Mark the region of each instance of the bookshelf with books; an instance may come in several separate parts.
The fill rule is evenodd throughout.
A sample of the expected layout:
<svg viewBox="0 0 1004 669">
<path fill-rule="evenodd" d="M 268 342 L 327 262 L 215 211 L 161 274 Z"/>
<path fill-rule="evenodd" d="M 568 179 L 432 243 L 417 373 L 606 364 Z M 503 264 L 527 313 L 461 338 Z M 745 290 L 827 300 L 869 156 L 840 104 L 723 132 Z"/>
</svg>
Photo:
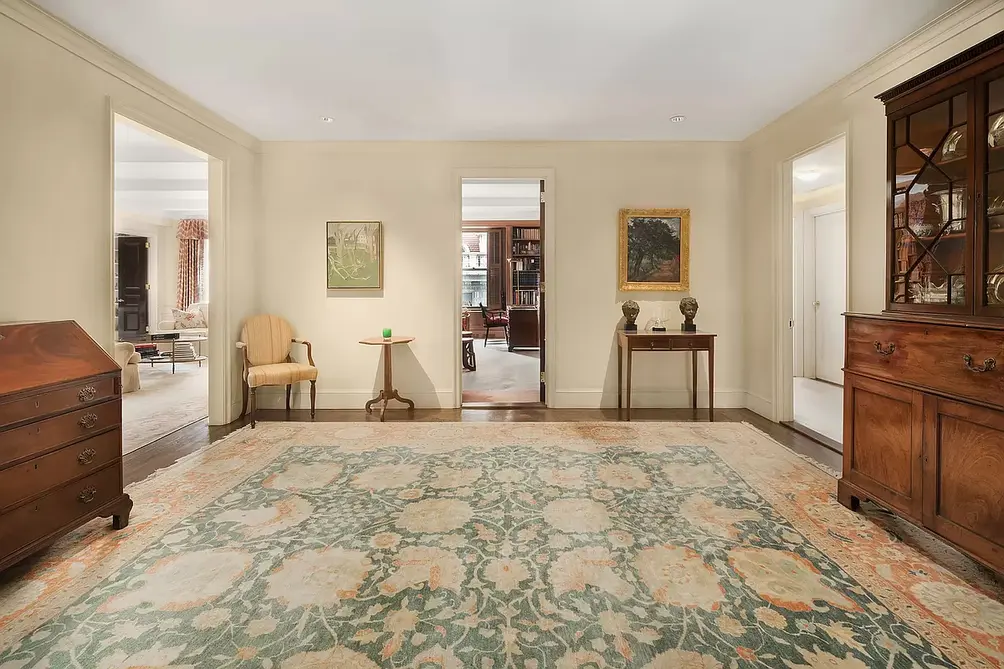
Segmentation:
<svg viewBox="0 0 1004 669">
<path fill-rule="evenodd" d="M 513 226 L 511 230 L 510 285 L 510 306 L 536 307 L 539 300 L 539 288 L 541 255 L 540 228 L 536 227 Z"/>
</svg>

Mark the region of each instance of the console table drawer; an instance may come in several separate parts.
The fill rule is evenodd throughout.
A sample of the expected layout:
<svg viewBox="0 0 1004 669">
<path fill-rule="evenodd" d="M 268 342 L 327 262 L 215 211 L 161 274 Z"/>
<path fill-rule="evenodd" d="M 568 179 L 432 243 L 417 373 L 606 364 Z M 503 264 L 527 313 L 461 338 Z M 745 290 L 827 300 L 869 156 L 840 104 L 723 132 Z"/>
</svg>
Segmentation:
<svg viewBox="0 0 1004 669">
<path fill-rule="evenodd" d="M 0 467 L 19 460 L 39 454 L 121 424 L 121 401 L 111 401 L 5 431 L 0 433 Z"/>
<path fill-rule="evenodd" d="M 997 405 L 1004 396 L 1004 331 L 952 326 L 929 323 L 889 321 L 848 316 L 847 325 L 847 369 L 897 382 L 921 386 L 945 394 Z"/>
<path fill-rule="evenodd" d="M 0 516 L 0 544 L 6 553 L 11 553 L 57 531 L 97 508 L 121 496 L 121 474 L 120 467 L 112 465 L 92 475 L 58 489 L 36 500 L 12 510 Z"/>
<path fill-rule="evenodd" d="M 6 403 L 0 403 L 0 428 L 7 426 L 98 403 L 118 396 L 116 379 L 106 376 L 101 378 L 91 379 L 45 392 L 16 399 Z"/>
<path fill-rule="evenodd" d="M 58 486 L 68 481 L 98 470 L 119 459 L 121 434 L 119 428 L 0 471 L 0 509 L 13 505 L 19 501 Z"/>
</svg>

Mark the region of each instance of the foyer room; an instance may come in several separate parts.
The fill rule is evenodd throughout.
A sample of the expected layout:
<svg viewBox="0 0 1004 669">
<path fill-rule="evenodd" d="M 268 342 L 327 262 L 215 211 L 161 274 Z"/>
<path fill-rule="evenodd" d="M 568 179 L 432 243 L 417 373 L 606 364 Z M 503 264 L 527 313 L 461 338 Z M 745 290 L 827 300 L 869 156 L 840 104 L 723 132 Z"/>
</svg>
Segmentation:
<svg viewBox="0 0 1004 669">
<path fill-rule="evenodd" d="M 992 0 L 670 0 L 660 3 L 496 3 L 221 0 L 194 6 L 163 0 L 0 0 L 0 503 L 0 669 L 171 667 L 215 668 L 659 669 L 997 667 L 1004 657 L 1004 289 L 1004 3 Z"/>
</svg>

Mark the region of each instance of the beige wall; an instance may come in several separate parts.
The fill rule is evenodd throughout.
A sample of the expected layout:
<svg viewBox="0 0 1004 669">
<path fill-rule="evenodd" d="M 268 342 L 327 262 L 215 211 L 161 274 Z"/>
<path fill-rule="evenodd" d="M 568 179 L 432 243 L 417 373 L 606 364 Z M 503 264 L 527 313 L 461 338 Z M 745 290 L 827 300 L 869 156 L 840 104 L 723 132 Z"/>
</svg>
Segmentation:
<svg viewBox="0 0 1004 669">
<path fill-rule="evenodd" d="M 745 383 L 751 408 L 771 418 L 777 410 L 774 400 L 778 366 L 777 343 L 781 335 L 782 319 L 778 295 L 782 219 L 782 164 L 795 157 L 846 132 L 848 144 L 849 309 L 856 311 L 881 311 L 884 307 L 885 225 L 885 149 L 886 133 L 884 107 L 874 96 L 1004 29 L 1004 9 L 1001 4 L 981 1 L 973 4 L 986 9 L 946 37 L 947 22 L 937 25 L 888 54 L 871 66 L 873 74 L 859 73 L 835 85 L 748 138 L 742 145 L 743 208 L 747 242 L 744 287 L 744 356 L 747 361 Z"/>
<path fill-rule="evenodd" d="M 459 250 L 459 168 L 553 168 L 555 213 L 545 233 L 556 254 L 554 265 L 547 267 L 548 318 L 556 328 L 547 349 L 556 406 L 616 405 L 616 348 L 613 332 L 620 318 L 620 302 L 632 297 L 641 303 L 641 325 L 664 308 L 671 327 L 679 327 L 678 294 L 619 293 L 617 289 L 617 215 L 621 207 L 691 207 L 691 292 L 702 304 L 697 320 L 701 328 L 719 333 L 716 381 L 719 405 L 744 406 L 741 336 L 742 253 L 738 143 L 264 143 L 262 162 L 263 227 L 261 236 L 262 266 L 258 279 L 262 309 L 288 317 L 300 335 L 314 341 L 314 357 L 321 371 L 318 385 L 319 407 L 357 407 L 379 386 L 378 349 L 361 347 L 357 340 L 378 334 L 383 327 L 418 338 L 409 349 L 396 351 L 395 378 L 401 391 L 427 406 L 450 406 L 454 400 L 456 359 L 453 337 Z M 325 287 L 325 220 L 377 219 L 384 221 L 385 285 L 382 296 L 327 294 Z M 685 354 L 640 354 L 635 360 L 636 404 L 686 405 L 689 361 Z M 277 404 L 278 394 L 264 400 Z"/>
<path fill-rule="evenodd" d="M 100 343 L 110 349 L 113 339 L 111 292 L 111 132 L 110 101 L 144 118 L 139 119 L 228 163 L 227 204 L 230 217 L 229 275 L 216 288 L 227 291 L 234 330 L 227 339 L 236 339 L 240 319 L 255 309 L 253 260 L 255 252 L 256 158 L 254 151 L 210 129 L 204 117 L 198 121 L 153 96 L 64 49 L 35 31 L 53 35 L 57 41 L 81 40 L 38 18 L 37 10 L 16 4 L 0 6 L 0 148 L 0 316 L 0 321 L 35 319 L 75 319 Z M 237 377 L 230 384 L 240 402 Z M 19 21 L 27 21 L 34 29 L 25 28 Z"/>
</svg>

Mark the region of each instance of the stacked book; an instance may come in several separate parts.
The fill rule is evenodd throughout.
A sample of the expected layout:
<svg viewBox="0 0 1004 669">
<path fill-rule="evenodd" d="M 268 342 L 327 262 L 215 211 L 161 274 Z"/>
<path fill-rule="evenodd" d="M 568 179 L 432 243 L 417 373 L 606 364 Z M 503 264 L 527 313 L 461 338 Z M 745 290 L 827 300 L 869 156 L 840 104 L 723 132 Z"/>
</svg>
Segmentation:
<svg viewBox="0 0 1004 669">
<path fill-rule="evenodd" d="M 173 357 L 174 361 L 180 361 L 193 360 L 197 357 L 195 349 L 192 343 L 186 342 L 176 342 L 174 346 Z"/>
</svg>

